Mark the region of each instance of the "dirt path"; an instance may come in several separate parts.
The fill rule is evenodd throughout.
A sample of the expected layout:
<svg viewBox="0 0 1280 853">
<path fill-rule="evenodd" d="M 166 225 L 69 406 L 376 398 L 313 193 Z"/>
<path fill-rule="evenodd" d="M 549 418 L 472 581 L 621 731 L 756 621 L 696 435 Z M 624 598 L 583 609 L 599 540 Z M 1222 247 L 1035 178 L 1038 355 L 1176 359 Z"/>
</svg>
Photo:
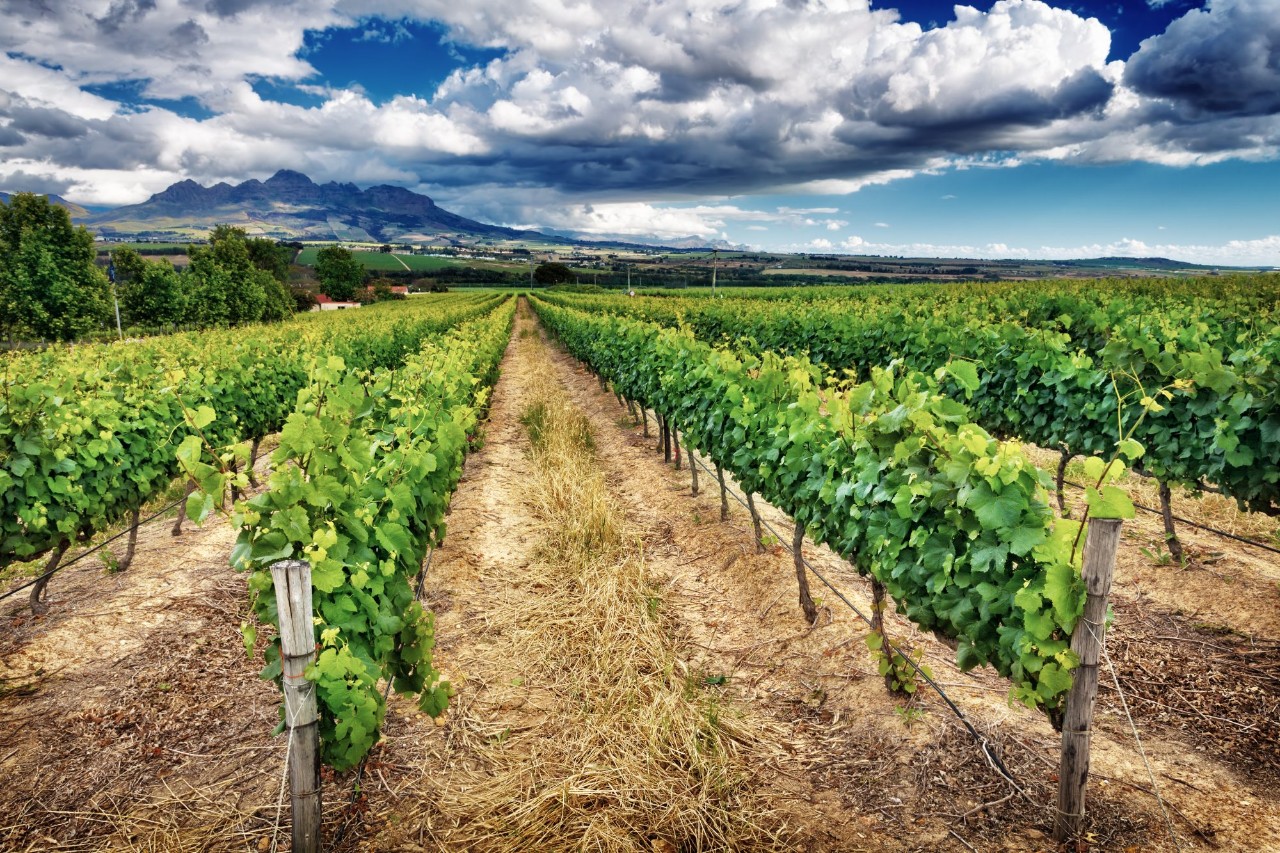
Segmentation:
<svg viewBox="0 0 1280 853">
<path fill-rule="evenodd" d="M 1007 705 L 1008 682 L 989 672 L 958 673 L 950 649 L 891 617 L 891 637 L 924 650 L 926 663 L 1024 788 L 1020 795 L 1001 778 L 938 697 L 923 689 L 911 703 L 889 696 L 864 645 L 866 628 L 816 582 L 821 617 L 810 629 L 798 608 L 791 556 L 777 546 L 757 555 L 747 512 L 735 503 L 722 524 L 714 478 L 703 476 L 701 496 L 690 495 L 688 470 L 674 471 L 607 392 L 573 360 L 553 349 L 550 362 L 535 357 L 540 333 L 527 317 L 517 325 L 494 394 L 483 447 L 469 458 L 452 506 L 446 544 L 432 557 L 425 596 L 437 616 L 436 664 L 453 678 L 458 696 L 439 725 L 393 695 L 384 734 L 355 797 L 352 776 L 326 780 L 326 837 L 332 850 L 443 850 L 464 848 L 479 820 L 549 807 L 542 784 L 574 733 L 564 726 L 593 701 L 547 677 L 548 661 L 524 653 L 557 593 L 540 572 L 546 523 L 529 487 L 536 474 L 522 417 L 538 384 L 557 380 L 587 418 L 609 494 L 622 508 L 641 549 L 651 611 L 660 621 L 692 700 L 718 716 L 732 752 L 751 769 L 731 785 L 736 804 L 760 817 L 757 841 L 737 849 L 853 850 L 1047 850 L 1058 738 L 1041 716 Z M 244 585 L 225 563 L 234 534 L 223 521 L 173 539 L 163 523 L 144 529 L 134 567 L 128 573 L 68 572 L 50 586 L 51 614 L 35 621 L 15 607 L 0 613 L 0 849 L 271 850 L 284 744 L 272 736 L 278 695 L 244 656 L 238 629 L 245 612 Z M 1260 662 L 1278 638 L 1261 614 L 1250 637 L 1196 628 L 1197 619 L 1225 625 L 1247 601 L 1186 618 L 1168 592 L 1179 584 L 1145 581 L 1132 555 L 1124 561 L 1111 651 L 1182 849 L 1280 849 L 1280 776 L 1265 759 L 1276 757 L 1274 691 L 1263 668 L 1239 668 L 1251 648 Z M 1174 850 L 1121 707 L 1105 673 L 1089 803 L 1096 850 Z M 805 555 L 867 613 L 870 595 L 848 564 L 806 543 Z M 792 529 L 783 514 L 762 504 L 763 513 L 786 541 Z M 674 835 L 647 839 L 652 851 L 672 853 Z M 525 773 L 519 796 L 494 786 Z M 564 802 L 592 794 L 566 785 Z M 585 759 L 566 779 L 597 770 Z"/>
<path fill-rule="evenodd" d="M 457 835 L 474 816 L 476 802 L 468 802 L 464 792 L 488 785 L 514 755 L 555 751 L 538 740 L 556 736 L 555 716 L 564 716 L 566 697 L 547 690 L 537 681 L 537 666 L 504 654 L 512 635 L 527 630 L 508 616 L 522 598 L 549 593 L 526 576 L 536 560 L 537 514 L 527 503 L 531 477 L 528 438 L 520 420 L 535 381 L 534 373 L 547 367 L 531 358 L 533 323 L 520 320 L 494 396 L 483 449 L 471 458 L 452 506 L 448 540 L 434 558 L 426 595 L 437 615 L 438 661 L 454 678 L 460 693 L 444 727 L 436 729 L 403 703 L 397 704 L 388 740 L 377 759 L 391 766 L 423 768 L 423 775 L 413 781 L 413 796 L 433 805 L 407 806 L 404 794 L 371 810 L 381 815 L 373 846 L 390 847 L 412 840 L 429 848 L 455 849 Z M 792 725 L 753 715 L 729 701 L 722 687 L 705 687 L 717 694 L 718 711 L 739 729 L 771 736 L 753 756 L 758 766 L 750 785 L 782 817 L 788 849 L 911 849 L 873 829 L 871 817 L 848 814 L 833 791 L 816 789 L 804 775 L 785 774 Z M 704 648 L 703 613 L 695 625 L 687 620 L 684 605 L 688 590 L 674 587 L 674 575 L 684 558 L 664 530 L 653 525 L 650 494 L 635 494 L 625 478 L 609 467 L 607 485 L 643 536 L 645 569 L 659 590 L 655 598 L 694 684 L 723 670 Z M 594 439 L 607 448 L 617 426 L 593 422 Z M 573 397 L 580 393 L 581 377 L 561 372 Z M 392 797 L 396 782 L 390 780 L 380 794 Z M 654 850 L 668 850 L 655 838 Z"/>
</svg>

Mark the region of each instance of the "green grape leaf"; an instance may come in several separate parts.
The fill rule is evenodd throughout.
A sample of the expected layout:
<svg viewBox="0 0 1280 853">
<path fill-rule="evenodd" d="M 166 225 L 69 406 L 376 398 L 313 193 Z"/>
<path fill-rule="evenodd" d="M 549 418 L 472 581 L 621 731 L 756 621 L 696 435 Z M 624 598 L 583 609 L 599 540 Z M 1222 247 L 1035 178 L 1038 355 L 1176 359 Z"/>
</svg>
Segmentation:
<svg viewBox="0 0 1280 853">
<path fill-rule="evenodd" d="M 1100 491 L 1091 486 L 1086 489 L 1086 501 L 1090 514 L 1093 518 L 1106 519 L 1130 519 L 1135 517 L 1135 508 L 1131 500 L 1123 490 L 1113 485 L 1104 485 Z"/>
<path fill-rule="evenodd" d="M 976 392 L 980 386 L 980 381 L 976 365 L 972 362 L 960 360 L 953 360 L 946 365 L 945 369 L 968 394 Z"/>
</svg>

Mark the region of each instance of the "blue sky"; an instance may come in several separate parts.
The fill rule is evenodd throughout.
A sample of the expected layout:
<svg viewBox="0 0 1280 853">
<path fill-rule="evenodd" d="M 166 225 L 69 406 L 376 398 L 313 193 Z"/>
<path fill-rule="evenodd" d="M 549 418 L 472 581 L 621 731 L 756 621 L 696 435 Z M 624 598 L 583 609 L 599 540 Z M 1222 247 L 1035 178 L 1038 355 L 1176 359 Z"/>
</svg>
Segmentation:
<svg viewBox="0 0 1280 853">
<path fill-rule="evenodd" d="M 1272 200 L 1280 183 L 1280 11 L 1275 0 L 1001 0 L 970 5 L 883 0 L 680 0 L 641 4 L 602 0 L 102 0 L 0 0 L 0 189 L 55 191 L 84 204 L 134 203 L 180 179 L 240 181 L 290 167 L 324 180 L 398 184 L 429 194 L 445 207 L 488 221 L 603 237 L 721 240 L 776 250 L 997 257 L 1086 257 L 1101 254 L 1164 255 L 1203 262 L 1280 265 L 1280 222 Z"/>
</svg>

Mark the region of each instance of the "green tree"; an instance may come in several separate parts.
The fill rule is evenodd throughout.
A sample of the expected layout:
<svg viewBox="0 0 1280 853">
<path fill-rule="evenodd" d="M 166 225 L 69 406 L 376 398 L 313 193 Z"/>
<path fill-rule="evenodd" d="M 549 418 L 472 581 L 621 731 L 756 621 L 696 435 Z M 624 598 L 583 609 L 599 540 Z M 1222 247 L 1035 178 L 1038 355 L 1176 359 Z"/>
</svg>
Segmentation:
<svg viewBox="0 0 1280 853">
<path fill-rule="evenodd" d="M 29 335 L 45 339 L 70 340 L 101 325 L 108 315 L 110 302 L 109 285 L 105 274 L 96 265 L 93 238 L 83 227 L 74 227 L 66 210 L 50 203 L 46 196 L 30 193 L 15 193 L 6 204 L 0 202 L 0 326 L 6 334 Z"/>
<path fill-rule="evenodd" d="M 230 287 L 229 275 L 222 269 L 211 263 L 202 268 L 198 267 L 193 257 L 193 263 L 182 277 L 183 290 L 186 309 L 185 318 L 187 323 L 200 326 L 224 325 L 229 323 L 228 294 Z"/>
<path fill-rule="evenodd" d="M 350 301 L 358 288 L 363 284 L 366 273 L 363 267 L 349 250 L 336 246 L 326 246 L 318 252 L 316 264 L 316 273 L 321 283 L 322 292 L 335 301 Z"/>
<path fill-rule="evenodd" d="M 290 290 L 285 284 L 273 277 L 263 282 L 265 298 L 264 308 L 261 317 L 262 321 L 278 321 L 286 319 L 292 315 L 296 309 L 295 299 Z"/>
<path fill-rule="evenodd" d="M 534 274 L 534 280 L 538 285 L 545 286 L 566 283 L 574 281 L 574 274 L 566 265 L 554 262 L 545 262 L 536 268 Z"/>
<path fill-rule="evenodd" d="M 139 278 L 143 273 L 146 262 L 136 250 L 126 247 L 121 247 L 111 251 L 111 262 L 116 272 L 116 282 L 118 286 L 126 284 Z"/>
<path fill-rule="evenodd" d="M 270 273 L 257 268 L 251 260 L 244 229 L 219 224 L 213 231 L 207 246 L 190 246 L 188 252 L 191 262 L 186 275 L 194 277 L 193 289 L 211 288 L 213 292 L 196 300 L 201 306 L 201 312 L 207 319 L 196 320 L 203 324 L 229 323 L 238 324 L 258 321 L 262 319 L 268 303 L 267 288 L 277 282 Z"/>
<path fill-rule="evenodd" d="M 186 318 L 187 306 L 182 277 L 167 261 L 148 262 L 142 260 L 139 266 L 130 268 L 127 276 L 121 277 L 121 265 L 117 261 L 117 284 L 124 324 L 148 327 L 170 326 L 180 323 Z"/>
<path fill-rule="evenodd" d="M 275 280 L 284 284 L 288 279 L 289 267 L 296 251 L 289 245 L 280 243 L 264 238 L 248 238 L 245 242 L 250 261 L 256 268 L 270 273 Z"/>
</svg>

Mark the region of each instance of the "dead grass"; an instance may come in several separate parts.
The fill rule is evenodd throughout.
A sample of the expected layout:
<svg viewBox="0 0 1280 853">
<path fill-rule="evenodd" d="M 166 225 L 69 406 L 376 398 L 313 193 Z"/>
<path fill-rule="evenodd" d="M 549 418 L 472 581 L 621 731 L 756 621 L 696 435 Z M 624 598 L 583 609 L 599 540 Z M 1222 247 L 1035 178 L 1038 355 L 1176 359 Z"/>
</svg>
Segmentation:
<svg viewBox="0 0 1280 853">
<path fill-rule="evenodd" d="M 1238 536 L 1274 546 L 1280 545 L 1280 520 L 1262 513 L 1253 513 L 1241 510 L 1232 498 L 1209 492 L 1198 494 L 1178 486 L 1172 486 L 1172 509 L 1176 516 Z M 1129 472 L 1118 481 L 1134 502 L 1156 510 L 1160 508 L 1158 480 Z M 1059 453 L 1032 445 L 1021 445 L 1029 458 L 1044 470 L 1056 475 Z M 1068 507 L 1073 507 L 1074 516 L 1078 518 L 1083 509 L 1083 492 L 1068 485 L 1065 492 Z M 1066 479 L 1076 483 L 1084 483 L 1083 460 L 1078 457 L 1067 464 Z"/>
<path fill-rule="evenodd" d="M 521 416 L 531 438 L 534 476 L 526 486 L 538 530 L 534 559 L 522 581 L 540 592 L 510 601 L 508 613 L 488 613 L 488 619 L 524 627 L 511 635 L 509 651 L 560 706 L 543 718 L 534 737 L 515 732 L 505 735 L 493 769 L 480 784 L 458 793 L 450 807 L 469 817 L 449 842 L 482 849 L 617 851 L 759 849 L 781 846 L 773 815 L 751 793 L 750 753 L 753 734 L 685 667 L 652 602 L 658 599 L 655 584 L 647 576 L 639 539 L 612 498 L 594 454 L 594 442 L 587 417 L 571 405 L 547 363 Z M 548 359 L 541 342 L 529 342 L 539 360 Z"/>
</svg>

